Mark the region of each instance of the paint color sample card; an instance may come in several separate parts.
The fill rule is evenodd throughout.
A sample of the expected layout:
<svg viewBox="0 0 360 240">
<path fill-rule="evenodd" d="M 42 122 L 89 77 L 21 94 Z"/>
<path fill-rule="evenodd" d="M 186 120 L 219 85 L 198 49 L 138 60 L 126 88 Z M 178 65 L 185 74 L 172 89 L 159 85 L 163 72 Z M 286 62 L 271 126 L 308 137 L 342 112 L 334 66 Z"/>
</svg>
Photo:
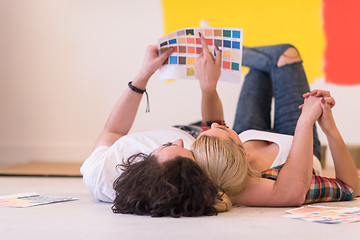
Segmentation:
<svg viewBox="0 0 360 240">
<path fill-rule="evenodd" d="M 77 198 L 66 197 L 50 196 L 40 196 L 39 194 L 35 193 L 19 193 L 19 194 L 4 196 L 0 196 L 0 206 L 14 207 L 21 208 L 35 206 L 53 203 L 78 200 Z"/>
<path fill-rule="evenodd" d="M 330 224 L 341 223 L 360 222 L 360 208 L 356 207 L 351 208 L 341 207 L 314 206 L 306 206 L 286 211 L 290 214 L 284 216 L 290 218 L 313 222 L 323 223 Z"/>
<path fill-rule="evenodd" d="M 203 34 L 208 45 L 210 52 L 215 55 L 215 46 L 218 46 L 222 53 L 221 73 L 219 81 L 236 82 L 241 82 L 241 72 L 242 50 L 243 34 L 242 29 L 234 28 L 197 28 L 186 28 L 175 31 L 168 34 L 159 39 L 158 44 L 159 53 L 161 54 L 167 50 L 170 46 L 174 51 L 159 70 L 159 79 L 195 79 L 194 62 L 195 64 L 196 59 L 202 51 L 201 41 L 199 36 L 199 32 Z"/>
</svg>

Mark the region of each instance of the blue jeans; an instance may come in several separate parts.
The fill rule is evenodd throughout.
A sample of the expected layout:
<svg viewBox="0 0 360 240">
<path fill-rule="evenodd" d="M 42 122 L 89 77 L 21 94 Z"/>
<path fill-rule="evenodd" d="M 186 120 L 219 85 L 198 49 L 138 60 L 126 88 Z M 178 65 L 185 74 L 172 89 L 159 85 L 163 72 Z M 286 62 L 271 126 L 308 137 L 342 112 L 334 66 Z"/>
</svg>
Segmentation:
<svg viewBox="0 0 360 240">
<path fill-rule="evenodd" d="M 243 52 L 243 65 L 249 67 L 250 71 L 246 76 L 238 102 L 233 129 L 239 134 L 245 130 L 252 129 L 294 135 L 296 124 L 302 111 L 297 107 L 303 103 L 303 99 L 302 94 L 309 91 L 309 86 L 303 66 L 302 61 L 284 65 L 281 67 L 277 67 L 277 61 L 284 51 L 293 46 L 288 44 L 276 45 L 252 48 L 244 47 Z M 320 144 L 317 133 L 316 127 L 314 124 L 313 133 L 313 154 L 320 160 Z M 274 122 L 272 128 L 271 121 L 271 104 L 273 96 L 275 105 L 274 114 Z"/>
</svg>

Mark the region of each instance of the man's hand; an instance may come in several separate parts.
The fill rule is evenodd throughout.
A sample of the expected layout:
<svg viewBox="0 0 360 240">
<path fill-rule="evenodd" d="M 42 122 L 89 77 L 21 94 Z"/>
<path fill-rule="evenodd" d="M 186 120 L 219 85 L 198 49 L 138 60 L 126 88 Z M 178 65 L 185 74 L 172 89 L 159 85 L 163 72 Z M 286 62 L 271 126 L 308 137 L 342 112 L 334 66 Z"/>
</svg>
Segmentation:
<svg viewBox="0 0 360 240">
<path fill-rule="evenodd" d="M 141 69 L 139 75 L 139 79 L 142 79 L 146 84 L 148 80 L 155 71 L 160 68 L 165 61 L 171 54 L 174 50 L 171 48 L 167 49 L 163 54 L 159 55 L 158 54 L 158 50 L 156 45 L 150 45 L 149 47 L 148 45 L 146 52 Z M 147 85 L 145 84 L 146 85 L 142 87 L 144 87 Z"/>
</svg>

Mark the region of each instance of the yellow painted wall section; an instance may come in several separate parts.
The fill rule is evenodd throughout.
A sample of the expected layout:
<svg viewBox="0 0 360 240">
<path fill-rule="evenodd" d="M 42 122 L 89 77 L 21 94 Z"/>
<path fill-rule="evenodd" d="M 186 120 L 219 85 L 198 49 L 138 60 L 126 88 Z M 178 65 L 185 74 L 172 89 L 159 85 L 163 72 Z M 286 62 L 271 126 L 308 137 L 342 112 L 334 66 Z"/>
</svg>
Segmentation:
<svg viewBox="0 0 360 240">
<path fill-rule="evenodd" d="M 241 0 L 222 1 L 208 0 L 199 0 L 201 1 L 187 0 L 180 1 L 174 0 L 162 0 L 164 19 L 164 34 L 185 27 L 195 27 L 199 26 L 201 19 L 205 19 L 212 27 L 226 27 L 243 28 L 244 32 L 244 46 L 255 46 L 276 44 L 283 43 L 290 43 L 296 46 L 300 51 L 309 82 L 313 82 L 315 78 L 324 76 L 322 68 L 323 60 L 323 54 L 325 47 L 325 39 L 322 24 L 322 0 L 278 0 L 274 1 L 262 0 L 249 1 Z"/>
</svg>

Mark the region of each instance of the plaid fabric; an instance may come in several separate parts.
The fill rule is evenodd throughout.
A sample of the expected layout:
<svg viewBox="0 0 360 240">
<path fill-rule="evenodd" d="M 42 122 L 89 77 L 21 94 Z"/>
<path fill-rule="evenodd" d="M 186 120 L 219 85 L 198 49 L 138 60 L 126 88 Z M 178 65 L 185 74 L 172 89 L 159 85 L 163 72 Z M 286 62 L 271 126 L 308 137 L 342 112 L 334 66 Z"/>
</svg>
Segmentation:
<svg viewBox="0 0 360 240">
<path fill-rule="evenodd" d="M 202 121 L 201 124 L 201 130 L 202 128 L 201 132 L 203 132 L 210 129 L 211 128 L 211 124 L 214 123 L 218 123 L 220 125 L 225 126 L 227 127 L 224 120 L 218 120 L 214 121 Z"/>
<path fill-rule="evenodd" d="M 199 136 L 201 132 L 201 128 L 200 126 L 192 125 L 178 125 L 174 126 L 174 127 L 182 130 L 188 133 L 194 137 L 195 139 Z"/>
<path fill-rule="evenodd" d="M 314 175 L 313 174 L 310 188 L 306 196 L 304 204 L 323 202 L 334 201 L 345 201 L 352 200 L 353 196 L 353 190 L 348 186 L 341 181 L 336 179 L 327 178 Z M 276 180 L 284 164 L 270 169 L 266 170 L 262 172 L 261 177 L 269 179 Z"/>
</svg>

